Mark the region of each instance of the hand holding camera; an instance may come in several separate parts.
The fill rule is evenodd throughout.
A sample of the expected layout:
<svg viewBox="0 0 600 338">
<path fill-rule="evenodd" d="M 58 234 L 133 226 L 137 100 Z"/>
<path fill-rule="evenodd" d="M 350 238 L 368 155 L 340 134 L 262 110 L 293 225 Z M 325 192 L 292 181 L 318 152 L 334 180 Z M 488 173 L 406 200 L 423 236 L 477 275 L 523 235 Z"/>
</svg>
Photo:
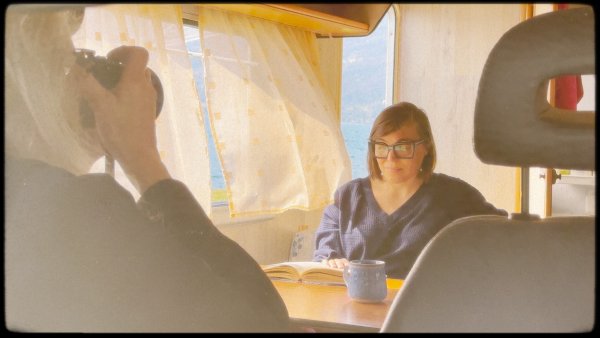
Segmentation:
<svg viewBox="0 0 600 338">
<path fill-rule="evenodd" d="M 155 119 L 161 110 L 163 98 L 162 86 L 155 73 L 147 67 L 148 51 L 141 47 L 129 46 L 121 46 L 111 51 L 106 58 L 98 57 L 91 51 L 78 51 L 78 65 L 90 75 L 83 77 L 80 83 L 82 98 L 82 123 L 93 128 L 109 160 L 113 158 L 118 161 L 125 172 L 140 193 L 156 181 L 170 177 L 157 149 Z"/>
<path fill-rule="evenodd" d="M 113 89 L 120 80 L 123 66 L 123 64 L 117 61 L 110 60 L 105 57 L 95 55 L 95 51 L 87 49 L 76 49 L 75 52 L 77 59 L 77 63 L 92 74 L 106 89 Z M 164 97 L 162 86 L 159 78 L 154 71 L 148 68 L 151 74 L 152 83 L 157 93 L 156 108 L 156 117 L 158 117 L 162 108 Z M 82 125 L 87 128 L 91 128 L 95 127 L 95 122 L 93 113 L 85 100 L 81 105 L 80 109 Z"/>
</svg>

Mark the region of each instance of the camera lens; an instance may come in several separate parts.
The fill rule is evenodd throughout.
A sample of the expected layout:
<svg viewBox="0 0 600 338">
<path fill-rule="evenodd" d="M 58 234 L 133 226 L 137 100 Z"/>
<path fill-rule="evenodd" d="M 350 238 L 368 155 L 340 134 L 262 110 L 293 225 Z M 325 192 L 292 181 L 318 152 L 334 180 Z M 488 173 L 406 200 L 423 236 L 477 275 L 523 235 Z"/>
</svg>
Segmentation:
<svg viewBox="0 0 600 338">
<path fill-rule="evenodd" d="M 89 70 L 102 86 L 107 89 L 111 89 L 115 87 L 119 80 L 122 72 L 122 65 L 118 62 L 113 61 L 101 56 L 95 56 L 95 51 L 84 49 L 76 49 L 77 62 L 83 67 Z M 156 117 L 158 117 L 162 109 L 164 95 L 162 85 L 160 80 L 156 73 L 150 68 L 151 80 L 157 94 L 156 105 Z M 86 101 L 82 100 L 80 106 L 81 122 L 84 127 L 89 128 L 93 128 L 95 124 L 94 116 Z"/>
</svg>

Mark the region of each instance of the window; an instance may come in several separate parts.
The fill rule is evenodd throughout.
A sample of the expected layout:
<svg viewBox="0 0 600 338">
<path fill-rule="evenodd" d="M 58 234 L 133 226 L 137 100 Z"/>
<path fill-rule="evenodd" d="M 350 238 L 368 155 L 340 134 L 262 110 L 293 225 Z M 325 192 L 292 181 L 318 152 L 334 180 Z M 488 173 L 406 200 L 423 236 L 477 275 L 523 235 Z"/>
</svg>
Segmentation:
<svg viewBox="0 0 600 338">
<path fill-rule="evenodd" d="M 342 76 L 342 115 L 341 127 L 352 165 L 352 178 L 363 177 L 368 175 L 366 162 L 367 150 L 367 140 L 373 120 L 381 110 L 392 103 L 393 64 L 395 19 L 394 11 L 391 6 L 387 14 L 383 17 L 375 30 L 369 35 L 365 37 L 344 38 L 343 45 Z M 225 205 L 227 200 L 225 189 L 225 184 L 211 131 L 206 103 L 202 57 L 198 33 L 196 25 L 185 23 L 184 28 L 184 35 L 191 61 L 197 88 L 201 103 L 204 116 L 205 128 L 208 138 L 213 205 Z"/>
<path fill-rule="evenodd" d="M 213 205 L 221 205 L 226 204 L 227 199 L 226 194 L 224 177 L 223 177 L 210 126 L 206 101 L 204 82 L 204 70 L 200 45 L 198 30 L 197 26 L 189 24 L 184 24 L 184 35 L 186 44 L 192 65 L 196 86 L 201 102 L 205 130 L 208 140 L 209 156 Z"/>
<path fill-rule="evenodd" d="M 364 37 L 354 37 L 344 38 L 343 45 L 341 105 L 341 125 L 342 131 L 352 165 L 352 178 L 364 177 L 368 175 L 367 162 L 367 142 L 372 124 L 377 115 L 387 106 L 392 104 L 393 67 L 395 20 L 394 9 L 391 7 L 371 34 Z"/>
</svg>

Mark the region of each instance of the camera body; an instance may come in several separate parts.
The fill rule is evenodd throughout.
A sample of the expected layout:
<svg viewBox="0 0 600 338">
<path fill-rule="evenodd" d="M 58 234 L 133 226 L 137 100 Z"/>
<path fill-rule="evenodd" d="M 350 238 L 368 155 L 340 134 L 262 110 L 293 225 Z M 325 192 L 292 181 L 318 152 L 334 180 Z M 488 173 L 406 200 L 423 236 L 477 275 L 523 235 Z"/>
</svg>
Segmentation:
<svg viewBox="0 0 600 338">
<path fill-rule="evenodd" d="M 75 49 L 78 64 L 89 71 L 97 79 L 99 83 L 107 89 L 113 89 L 119 81 L 121 76 L 123 65 L 119 62 L 110 60 L 105 57 L 95 55 L 95 51 L 87 49 Z M 157 93 L 156 108 L 156 117 L 158 117 L 161 111 L 164 99 L 164 95 L 161 82 L 155 72 L 150 69 L 152 83 Z M 86 100 L 82 100 L 80 109 L 81 117 L 81 122 L 84 127 L 95 127 L 95 122 L 93 113 L 85 101 Z"/>
</svg>

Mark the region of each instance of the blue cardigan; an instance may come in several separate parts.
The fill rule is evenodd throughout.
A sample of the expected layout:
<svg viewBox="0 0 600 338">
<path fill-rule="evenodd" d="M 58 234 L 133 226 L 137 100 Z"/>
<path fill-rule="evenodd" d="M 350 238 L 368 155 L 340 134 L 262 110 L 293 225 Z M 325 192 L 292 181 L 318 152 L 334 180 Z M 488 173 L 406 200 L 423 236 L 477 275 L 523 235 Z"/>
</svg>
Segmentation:
<svg viewBox="0 0 600 338">
<path fill-rule="evenodd" d="M 325 208 L 320 224 L 316 232 L 316 249 L 312 258 L 316 261 L 333 258 L 362 259 L 375 259 L 385 261 L 388 278 L 405 278 L 422 249 L 437 232 L 456 219 L 466 216 L 488 214 L 507 215 L 506 211 L 499 209 L 488 203 L 479 191 L 462 180 L 442 174 L 433 174 L 428 182 L 424 183 L 410 199 L 394 212 L 388 215 L 379 206 L 374 197 L 369 178 L 358 178 L 344 184 L 335 192 L 334 203 Z"/>
</svg>

